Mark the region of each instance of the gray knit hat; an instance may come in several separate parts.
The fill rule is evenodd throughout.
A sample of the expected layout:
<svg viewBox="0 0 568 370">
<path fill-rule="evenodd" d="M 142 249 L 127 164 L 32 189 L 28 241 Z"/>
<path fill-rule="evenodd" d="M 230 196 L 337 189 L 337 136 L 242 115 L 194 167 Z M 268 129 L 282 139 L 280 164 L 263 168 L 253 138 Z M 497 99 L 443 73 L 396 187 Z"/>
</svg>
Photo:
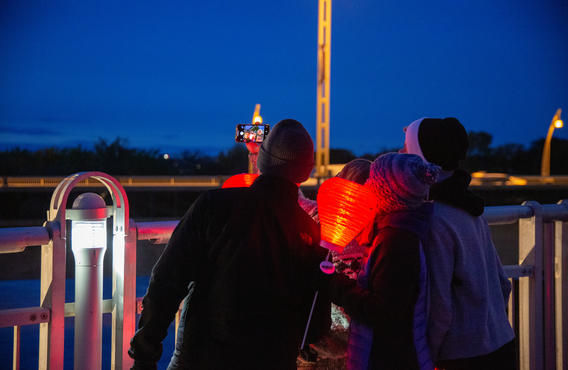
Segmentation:
<svg viewBox="0 0 568 370">
<path fill-rule="evenodd" d="M 264 174 L 269 174 L 285 178 L 292 182 L 297 183 L 303 182 L 309 177 L 314 165 L 314 152 L 312 139 L 301 123 L 292 119 L 285 119 L 276 124 L 272 129 L 266 139 L 262 144 L 259 151 L 257 162 L 258 169 Z"/>
<path fill-rule="evenodd" d="M 426 162 L 417 155 L 412 154 L 388 153 L 378 157 L 371 165 L 370 175 L 365 185 L 370 187 L 378 199 L 378 213 L 388 213 L 401 210 L 410 210 L 418 208 L 426 199 L 429 192 L 430 185 L 435 182 L 440 171 L 440 167 Z"/>
</svg>

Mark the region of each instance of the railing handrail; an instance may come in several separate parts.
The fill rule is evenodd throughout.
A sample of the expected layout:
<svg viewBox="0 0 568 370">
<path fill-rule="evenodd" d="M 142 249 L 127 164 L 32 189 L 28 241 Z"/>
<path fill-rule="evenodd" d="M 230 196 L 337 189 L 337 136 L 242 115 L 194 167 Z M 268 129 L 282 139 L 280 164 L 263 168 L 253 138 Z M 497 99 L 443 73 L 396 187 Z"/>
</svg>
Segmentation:
<svg viewBox="0 0 568 370">
<path fill-rule="evenodd" d="M 31 227 L 0 228 L 0 253 L 18 253 L 23 251 L 26 247 L 39 246 L 47 243 L 50 239 L 48 228 L 44 226 L 34 226 Z M 520 219 L 532 217 L 534 212 L 529 206 L 523 205 L 509 205 L 507 206 L 492 206 L 486 207 L 483 215 L 490 225 L 496 225 L 511 224 L 516 222 Z M 137 240 L 149 240 L 156 244 L 161 244 L 165 243 L 169 240 L 169 236 L 173 231 L 180 220 L 174 220 L 172 221 L 154 221 L 136 222 L 137 234 Z M 556 220 L 561 221 L 568 221 L 568 205 L 562 204 L 547 204 L 542 206 L 542 217 L 545 222 Z"/>
</svg>

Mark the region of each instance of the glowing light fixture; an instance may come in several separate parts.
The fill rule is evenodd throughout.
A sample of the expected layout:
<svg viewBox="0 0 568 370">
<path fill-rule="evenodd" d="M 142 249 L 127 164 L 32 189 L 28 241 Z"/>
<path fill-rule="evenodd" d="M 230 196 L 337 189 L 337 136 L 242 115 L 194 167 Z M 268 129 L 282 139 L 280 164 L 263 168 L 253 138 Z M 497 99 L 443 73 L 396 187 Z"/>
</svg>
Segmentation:
<svg viewBox="0 0 568 370">
<path fill-rule="evenodd" d="M 77 197 L 73 203 L 73 209 L 67 211 L 67 218 L 71 220 L 71 247 L 75 260 L 75 326 L 74 369 L 100 369 L 102 358 L 102 324 L 103 260 L 107 245 L 107 231 L 106 224 L 109 211 L 104 200 L 96 193 L 83 193 Z M 89 342 L 83 339 L 90 338 Z"/>
<path fill-rule="evenodd" d="M 551 147 L 551 142 L 553 134 L 555 128 L 563 128 L 563 122 L 561 119 L 561 113 L 562 111 L 559 107 L 553 117 L 551 122 L 549 126 L 548 132 L 544 143 L 542 156 L 541 163 L 541 176 L 546 177 L 550 176 Z"/>
<path fill-rule="evenodd" d="M 229 178 L 223 183 L 222 188 L 248 187 L 254 182 L 259 175 L 257 174 L 239 174 L 232 176 Z"/>
<path fill-rule="evenodd" d="M 327 180 L 322 184 L 318 192 L 317 200 L 321 229 L 321 245 L 328 249 L 341 251 L 348 243 L 352 241 L 362 229 L 372 221 L 376 212 L 377 202 L 375 195 L 367 187 L 345 179 L 335 177 Z"/>
</svg>

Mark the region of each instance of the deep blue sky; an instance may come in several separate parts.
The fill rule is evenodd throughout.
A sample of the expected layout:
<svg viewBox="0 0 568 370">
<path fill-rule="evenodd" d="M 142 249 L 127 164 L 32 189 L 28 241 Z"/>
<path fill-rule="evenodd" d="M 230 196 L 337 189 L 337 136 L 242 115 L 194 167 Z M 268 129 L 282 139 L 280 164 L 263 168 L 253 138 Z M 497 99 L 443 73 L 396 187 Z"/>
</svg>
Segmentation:
<svg viewBox="0 0 568 370">
<path fill-rule="evenodd" d="M 261 113 L 268 124 L 289 117 L 302 121 L 315 139 L 317 0 L 167 1 L 37 1 L 1 0 L 0 5 L 0 147 L 91 144 L 99 137 L 111 140 L 118 136 L 126 137 L 132 146 L 172 151 L 200 148 L 227 148 L 233 144 L 234 124 L 250 121 L 255 103 L 262 103 Z M 497 145 L 512 142 L 527 144 L 545 135 L 554 111 L 561 106 L 568 126 L 568 0 L 427 0 L 333 0 L 331 104 L 331 146 L 352 149 L 358 154 L 400 145 L 403 126 L 422 116 L 457 116 L 469 130 L 491 132 Z M 568 138 L 568 127 L 554 132 L 556 137 Z"/>
</svg>

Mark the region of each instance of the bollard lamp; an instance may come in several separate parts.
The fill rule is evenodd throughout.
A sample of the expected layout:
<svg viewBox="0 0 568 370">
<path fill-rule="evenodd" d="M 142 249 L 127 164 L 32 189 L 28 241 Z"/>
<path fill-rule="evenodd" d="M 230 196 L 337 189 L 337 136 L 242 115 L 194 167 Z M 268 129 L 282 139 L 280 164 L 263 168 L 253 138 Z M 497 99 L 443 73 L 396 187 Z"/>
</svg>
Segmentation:
<svg viewBox="0 0 568 370">
<path fill-rule="evenodd" d="M 75 260 L 75 324 L 74 369 L 79 370 L 101 369 L 102 353 L 102 304 L 103 282 L 103 260 L 107 245 L 107 219 L 110 213 L 110 209 L 100 195 L 93 193 L 83 193 L 74 200 L 72 209 L 67 210 L 67 219 L 71 220 L 71 247 Z M 89 337 L 89 341 L 84 340 Z"/>
</svg>

